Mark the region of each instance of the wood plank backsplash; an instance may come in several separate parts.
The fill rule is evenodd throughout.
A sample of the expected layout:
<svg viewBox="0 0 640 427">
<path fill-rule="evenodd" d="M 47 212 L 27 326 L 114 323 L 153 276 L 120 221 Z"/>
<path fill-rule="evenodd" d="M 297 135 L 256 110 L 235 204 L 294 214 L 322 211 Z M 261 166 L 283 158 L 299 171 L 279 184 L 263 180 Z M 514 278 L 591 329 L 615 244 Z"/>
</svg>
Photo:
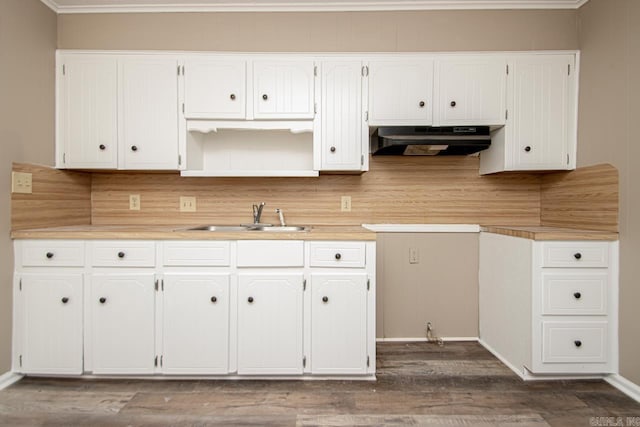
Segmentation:
<svg viewBox="0 0 640 427">
<path fill-rule="evenodd" d="M 117 224 L 156 224 L 160 225 L 225 224 L 247 223 L 252 221 L 251 204 L 266 201 L 262 222 L 277 223 L 276 207 L 283 209 L 287 222 L 293 224 L 340 225 L 370 223 L 479 223 L 489 225 L 540 225 L 540 175 L 517 173 L 479 176 L 479 159 L 475 157 L 442 157 L 375 157 L 371 159 L 370 171 L 361 175 L 322 175 L 318 178 L 188 178 L 173 173 L 92 173 L 92 221 L 94 225 Z M 179 212 L 179 196 L 195 196 L 197 200 L 197 212 Z M 352 196 L 352 212 L 340 212 L 340 197 L 344 195 Z M 141 198 L 141 211 L 129 210 L 129 194 L 139 194 Z"/>
<path fill-rule="evenodd" d="M 56 170 L 46 166 L 27 164 L 13 163 L 12 171 L 32 173 L 32 194 L 23 194 L 15 193 L 11 195 L 12 230 L 61 226 L 90 224 L 91 218 L 91 175 L 87 173 Z"/>
</svg>

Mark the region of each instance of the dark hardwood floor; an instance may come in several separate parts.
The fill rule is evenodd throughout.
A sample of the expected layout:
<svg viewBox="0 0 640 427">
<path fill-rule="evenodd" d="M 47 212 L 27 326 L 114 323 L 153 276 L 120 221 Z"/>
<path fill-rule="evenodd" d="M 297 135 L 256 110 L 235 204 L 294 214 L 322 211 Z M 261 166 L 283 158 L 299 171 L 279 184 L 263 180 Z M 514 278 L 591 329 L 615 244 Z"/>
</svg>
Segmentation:
<svg viewBox="0 0 640 427">
<path fill-rule="evenodd" d="M 558 426 L 629 425 L 640 425 L 640 405 L 603 381 L 596 380 L 524 382 L 477 343 L 446 343 L 444 347 L 425 343 L 386 343 L 378 345 L 378 378 L 376 382 L 352 381 L 177 381 L 48 379 L 26 378 L 0 393 L 0 426 L 38 425 L 55 426 L 154 426 L 177 425 L 204 426 L 210 425 L 301 426 L 327 425 L 332 426 L 424 425 L 429 426 Z"/>
</svg>

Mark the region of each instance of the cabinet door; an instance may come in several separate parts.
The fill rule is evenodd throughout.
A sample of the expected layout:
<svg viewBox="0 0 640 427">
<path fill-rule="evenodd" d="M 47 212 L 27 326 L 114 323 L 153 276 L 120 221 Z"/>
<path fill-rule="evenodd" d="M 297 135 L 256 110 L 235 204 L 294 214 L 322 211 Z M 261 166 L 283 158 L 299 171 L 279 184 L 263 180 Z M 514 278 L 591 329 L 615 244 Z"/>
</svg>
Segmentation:
<svg viewBox="0 0 640 427">
<path fill-rule="evenodd" d="M 227 374 L 229 370 L 229 274 L 184 275 L 176 274 L 167 274 L 164 279 L 163 294 L 163 372 L 170 374 Z"/>
<path fill-rule="evenodd" d="M 311 369 L 313 374 L 366 374 L 367 364 L 367 279 L 366 273 L 346 274 L 330 274 L 314 273 L 311 280 L 312 291 L 311 320 L 312 324 L 311 341 Z"/>
<path fill-rule="evenodd" d="M 369 66 L 369 126 L 394 125 L 432 125 L 433 95 L 433 61 L 427 60 L 406 61 L 402 60 L 391 60 L 387 61 L 370 61 Z"/>
<path fill-rule="evenodd" d="M 154 328 L 155 318 L 155 297 L 154 276 L 151 272 L 143 274 L 94 274 L 91 278 L 91 294 L 90 305 L 92 322 L 91 326 L 93 367 L 93 374 L 150 374 L 154 372 L 155 350 Z"/>
<path fill-rule="evenodd" d="M 288 274 L 264 273 L 258 274 L 240 273 L 238 279 L 238 374 L 245 375 L 271 374 L 275 375 L 302 374 L 303 364 L 303 273 Z"/>
<path fill-rule="evenodd" d="M 435 123 L 441 125 L 499 125 L 505 123 L 506 79 L 506 60 L 502 58 L 468 56 L 440 60 L 437 64 L 438 74 L 438 81 L 436 85 L 436 98 Z"/>
<path fill-rule="evenodd" d="M 322 63 L 321 68 L 321 163 L 322 170 L 354 170 L 358 171 L 362 169 L 362 160 L 363 148 L 368 140 L 368 133 L 363 132 L 362 97 L 362 82 L 361 61 L 333 61 Z"/>
<path fill-rule="evenodd" d="M 23 331 L 22 335 L 23 345 L 22 352 L 23 372 L 29 374 L 81 374 L 83 369 L 82 331 L 83 295 L 83 282 L 81 274 L 54 274 L 26 274 L 22 275 L 22 321 Z"/>
<path fill-rule="evenodd" d="M 532 55 L 517 58 L 510 65 L 510 73 L 508 81 L 508 108 L 510 116 L 506 128 L 506 138 L 507 158 L 512 160 L 509 169 L 521 170 L 569 169 L 570 127 L 569 123 L 573 115 L 573 92 L 571 88 L 573 76 L 569 74 L 573 65 L 574 57 L 570 55 Z"/>
<path fill-rule="evenodd" d="M 254 118 L 259 119 L 312 119 L 314 115 L 314 61 L 255 61 L 253 65 L 254 97 Z"/>
<path fill-rule="evenodd" d="M 201 118 L 208 119 L 244 119 L 246 115 L 246 62 L 238 59 L 194 59 L 186 61 L 184 67 L 185 95 L 185 117 L 193 119 Z"/>
<path fill-rule="evenodd" d="M 57 143 L 63 151 L 61 166 L 71 168 L 117 168 L 118 150 L 117 135 L 117 65 L 116 58 L 111 56 L 83 55 L 60 57 L 58 88 L 58 138 Z"/>
<path fill-rule="evenodd" d="M 170 58 L 124 58 L 120 60 L 119 132 L 121 144 L 121 167 L 125 169 L 178 169 L 178 107 L 177 60 Z"/>
</svg>

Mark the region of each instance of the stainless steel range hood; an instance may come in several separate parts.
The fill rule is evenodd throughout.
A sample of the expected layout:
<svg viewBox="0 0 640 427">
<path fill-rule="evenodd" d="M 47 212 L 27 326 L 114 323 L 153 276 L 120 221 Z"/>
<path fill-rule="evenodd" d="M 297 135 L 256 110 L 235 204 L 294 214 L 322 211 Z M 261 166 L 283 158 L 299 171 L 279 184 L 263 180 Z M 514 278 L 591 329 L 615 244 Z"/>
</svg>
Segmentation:
<svg viewBox="0 0 640 427">
<path fill-rule="evenodd" d="M 468 155 L 488 148 L 491 143 L 490 127 L 486 126 L 433 127 L 402 126 L 404 127 L 380 127 L 371 135 L 371 154 L 376 155 Z"/>
</svg>

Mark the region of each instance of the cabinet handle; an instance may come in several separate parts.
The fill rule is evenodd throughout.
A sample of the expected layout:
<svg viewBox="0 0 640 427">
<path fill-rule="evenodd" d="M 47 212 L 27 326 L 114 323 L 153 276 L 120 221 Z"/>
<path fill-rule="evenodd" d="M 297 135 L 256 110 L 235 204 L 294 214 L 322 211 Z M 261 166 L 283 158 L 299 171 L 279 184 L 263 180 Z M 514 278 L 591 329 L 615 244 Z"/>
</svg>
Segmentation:
<svg viewBox="0 0 640 427">
<path fill-rule="evenodd" d="M 574 257 L 576 260 L 580 260 L 582 257 L 581 253 L 577 252 L 579 253 L 575 253 L 574 256 Z"/>
<path fill-rule="evenodd" d="M 236 95 L 235 94 L 231 94 L 230 97 L 231 100 L 235 100 L 236 99 Z"/>
<path fill-rule="evenodd" d="M 578 347 L 578 348 L 582 346 L 582 342 L 579 340 L 575 340 L 574 343 L 575 346 Z"/>
<path fill-rule="evenodd" d="M 266 101 L 267 99 L 268 101 L 268 96 L 267 94 L 263 94 L 262 97 L 262 99 Z"/>
<path fill-rule="evenodd" d="M 456 105 L 456 101 L 451 101 L 450 106 L 452 107 L 456 107 L 457 103 Z"/>
<path fill-rule="evenodd" d="M 125 253 L 121 251 L 122 252 L 118 252 L 117 256 L 122 259 L 123 258 L 125 257 Z"/>
<path fill-rule="evenodd" d="M 336 150 L 336 147 L 335 146 L 331 146 L 333 147 L 330 147 L 330 150 L 333 154 Z"/>
<path fill-rule="evenodd" d="M 63 297 L 61 300 L 62 303 L 64 304 L 68 303 L 69 299 L 68 297 Z"/>
<path fill-rule="evenodd" d="M 579 292 L 575 292 L 573 295 L 575 299 L 580 299 L 581 297 L 581 293 Z"/>
<path fill-rule="evenodd" d="M 525 152 L 530 152 L 531 150 L 531 146 L 526 146 L 524 149 Z"/>
<path fill-rule="evenodd" d="M 46 254 L 46 258 L 50 259 L 54 257 L 54 253 L 50 252 L 47 252 Z"/>
<path fill-rule="evenodd" d="M 107 299 L 105 297 L 101 297 L 99 300 L 99 301 L 101 304 L 105 304 Z"/>
<path fill-rule="evenodd" d="M 107 147 L 103 144 L 100 144 L 99 147 L 100 150 L 105 150 L 106 148 Z"/>
<path fill-rule="evenodd" d="M 327 303 L 329 299 L 328 298 L 327 296 L 324 296 L 322 299 L 323 302 L 326 303 Z"/>
<path fill-rule="evenodd" d="M 212 296 L 210 299 L 212 303 L 216 303 L 217 302 L 217 298 L 216 296 Z"/>
<path fill-rule="evenodd" d="M 138 151 L 138 147 L 136 145 L 132 145 L 131 147 L 131 151 Z"/>
<path fill-rule="evenodd" d="M 336 253 L 335 255 L 335 259 L 338 260 L 342 259 L 341 258 L 341 254 L 340 253 Z"/>
<path fill-rule="evenodd" d="M 419 103 L 419 107 L 423 108 L 425 106 L 425 102 L 424 101 L 420 101 Z"/>
<path fill-rule="evenodd" d="M 252 297 L 248 297 L 248 301 L 249 303 L 253 303 L 254 302 L 254 298 Z"/>
</svg>

